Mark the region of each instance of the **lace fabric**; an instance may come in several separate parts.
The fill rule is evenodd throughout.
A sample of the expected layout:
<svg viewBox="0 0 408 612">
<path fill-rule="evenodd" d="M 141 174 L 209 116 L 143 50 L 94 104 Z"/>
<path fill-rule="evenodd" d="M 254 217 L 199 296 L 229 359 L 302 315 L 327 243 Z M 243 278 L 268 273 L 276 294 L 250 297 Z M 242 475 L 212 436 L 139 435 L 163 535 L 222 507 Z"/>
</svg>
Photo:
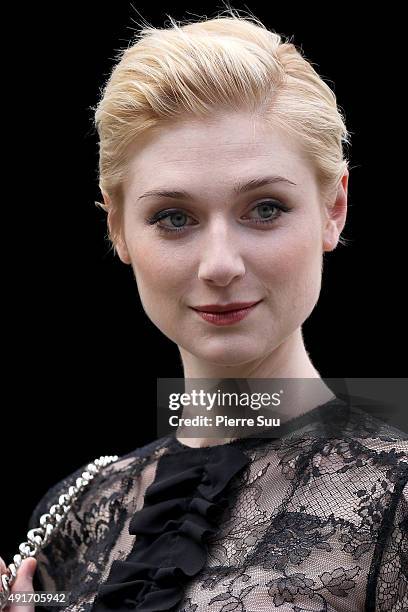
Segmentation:
<svg viewBox="0 0 408 612">
<path fill-rule="evenodd" d="M 184 456 L 182 465 L 177 454 L 168 453 L 161 458 L 157 468 L 155 480 L 146 491 L 143 508 L 134 514 L 129 526 L 129 533 L 137 536 L 136 545 L 126 561 L 114 561 L 106 584 L 100 586 L 96 603 L 92 608 L 92 612 L 104 612 L 120 608 L 125 604 L 129 608 L 146 612 L 173 611 L 182 597 L 184 584 L 204 567 L 207 555 L 206 544 L 208 537 L 217 533 L 217 523 L 228 503 L 225 492 L 229 481 L 250 461 L 246 455 L 233 446 L 223 445 L 211 448 L 198 449 Z"/>
<path fill-rule="evenodd" d="M 175 612 L 356 611 L 395 612 L 408 611 L 408 441 L 405 433 L 380 422 L 353 405 L 351 408 L 338 398 L 294 420 L 280 439 L 251 437 L 204 449 L 188 448 L 171 435 L 157 440 L 122 457 L 117 462 L 105 467 L 78 499 L 39 555 L 34 585 L 37 590 L 70 591 L 69 612 L 99 612 L 106 609 L 148 611 L 146 595 L 159 592 L 163 596 L 157 609 Z M 174 567 L 163 583 L 156 579 L 163 574 L 153 572 L 137 574 L 145 561 L 152 570 L 159 558 L 150 554 L 155 541 L 185 532 L 182 546 L 165 567 Z M 219 496 L 214 499 L 202 495 L 202 466 L 205 469 L 218 457 L 234 468 L 220 479 Z M 37 527 L 40 518 L 87 466 L 85 465 L 51 488 L 39 502 L 30 519 L 29 528 Z M 221 470 L 204 469 L 207 491 L 213 491 Z M 124 594 L 123 584 L 133 582 L 126 594 L 98 607 L 104 593 Z M 166 599 L 164 588 L 170 575 L 173 596 Z M 170 514 L 158 512 L 158 504 L 166 502 Z M 130 573 L 115 574 L 115 568 L 127 569 Z M 216 513 L 205 512 L 215 501 Z M 189 572 L 198 556 L 203 560 Z"/>
</svg>

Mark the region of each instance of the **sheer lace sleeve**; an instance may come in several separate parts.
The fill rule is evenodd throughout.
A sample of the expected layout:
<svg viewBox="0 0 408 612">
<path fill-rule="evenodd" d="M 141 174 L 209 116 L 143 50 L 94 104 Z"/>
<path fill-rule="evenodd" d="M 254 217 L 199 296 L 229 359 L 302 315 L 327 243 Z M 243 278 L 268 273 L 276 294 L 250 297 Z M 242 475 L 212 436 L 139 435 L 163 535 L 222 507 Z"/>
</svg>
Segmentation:
<svg viewBox="0 0 408 612">
<path fill-rule="evenodd" d="M 46 547 L 37 554 L 37 568 L 33 582 L 35 591 L 43 590 L 52 592 L 66 590 L 66 574 L 56 573 L 50 570 L 50 562 L 51 560 L 45 552 L 52 550 L 54 555 L 62 555 L 64 551 L 58 551 L 58 538 L 54 538 L 52 547 Z M 52 505 L 57 503 L 60 495 L 68 491 L 69 487 L 73 485 L 78 477 L 85 471 L 89 462 L 86 463 L 51 487 L 43 496 L 37 504 L 31 515 L 28 524 L 28 530 L 39 527 L 40 525 L 40 518 L 43 514 L 47 513 Z M 75 554 L 75 542 L 72 538 L 70 545 L 71 559 Z"/>
<path fill-rule="evenodd" d="M 379 611 L 403 612 L 408 610 L 408 484 L 406 475 L 404 479 L 400 479 L 396 486 L 402 490 L 395 506 L 389 508 L 389 515 L 385 520 L 383 537 L 378 540 L 376 553 L 378 560 L 377 603 Z"/>
<path fill-rule="evenodd" d="M 144 493 L 148 485 L 153 481 L 158 458 L 161 452 L 161 440 L 157 440 L 150 444 L 135 450 L 102 469 L 79 495 L 52 534 L 48 543 L 37 555 L 38 564 L 33 583 L 35 590 L 66 591 L 70 594 L 68 605 L 57 609 L 72 612 L 86 612 L 90 609 L 99 585 L 107 576 L 113 561 L 126 558 L 133 546 L 134 536 L 129 534 L 128 525 L 133 513 L 143 505 Z M 40 526 L 39 519 L 77 479 L 87 467 L 88 462 L 48 490 L 36 506 L 29 520 L 28 529 Z M 55 607 L 39 606 L 39 610 L 56 611 Z"/>
</svg>

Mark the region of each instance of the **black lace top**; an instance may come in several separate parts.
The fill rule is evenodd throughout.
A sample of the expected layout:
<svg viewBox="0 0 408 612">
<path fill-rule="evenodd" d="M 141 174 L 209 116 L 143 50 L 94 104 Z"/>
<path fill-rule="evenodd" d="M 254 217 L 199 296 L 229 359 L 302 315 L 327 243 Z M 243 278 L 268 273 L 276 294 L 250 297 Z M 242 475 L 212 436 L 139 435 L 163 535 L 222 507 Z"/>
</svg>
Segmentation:
<svg viewBox="0 0 408 612">
<path fill-rule="evenodd" d="M 34 584 L 36 590 L 70 591 L 70 603 L 62 609 L 72 612 L 97 612 L 134 610 L 138 612 L 264 612 L 272 610 L 302 612 L 345 612 L 376 611 L 397 612 L 408 611 L 408 443 L 406 434 L 373 418 L 362 410 L 336 398 L 287 423 L 280 439 L 249 437 L 202 449 L 185 446 L 171 434 L 133 451 L 103 469 L 73 505 L 39 555 Z M 40 517 L 85 469 L 85 465 L 47 491 L 31 515 L 29 529 L 38 526 Z"/>
</svg>

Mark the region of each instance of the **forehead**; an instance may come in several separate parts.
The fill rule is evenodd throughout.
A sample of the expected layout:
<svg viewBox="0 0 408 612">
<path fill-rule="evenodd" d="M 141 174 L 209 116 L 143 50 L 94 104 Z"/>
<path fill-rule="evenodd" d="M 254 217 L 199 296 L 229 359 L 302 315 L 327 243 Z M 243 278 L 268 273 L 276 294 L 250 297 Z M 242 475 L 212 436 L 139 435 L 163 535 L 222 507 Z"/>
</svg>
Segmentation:
<svg viewBox="0 0 408 612">
<path fill-rule="evenodd" d="M 192 119 L 174 122 L 162 128 L 135 145 L 130 157 L 127 185 L 128 189 L 137 190 L 170 186 L 179 186 L 187 189 L 189 184 L 202 183 L 218 184 L 231 182 L 235 179 L 262 173 L 267 174 L 278 174 L 286 177 L 294 182 L 302 184 L 312 180 L 312 170 L 298 139 L 277 126 L 271 126 L 260 118 L 244 113 L 233 113 L 208 119 Z"/>
</svg>

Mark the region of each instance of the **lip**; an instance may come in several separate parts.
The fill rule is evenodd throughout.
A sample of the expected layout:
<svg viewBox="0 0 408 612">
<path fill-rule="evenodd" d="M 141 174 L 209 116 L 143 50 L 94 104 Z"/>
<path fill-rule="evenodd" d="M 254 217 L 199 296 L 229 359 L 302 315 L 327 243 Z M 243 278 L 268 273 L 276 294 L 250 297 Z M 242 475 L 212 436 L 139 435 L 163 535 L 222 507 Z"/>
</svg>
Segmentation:
<svg viewBox="0 0 408 612">
<path fill-rule="evenodd" d="M 223 305 L 219 304 L 211 304 L 195 307 L 191 307 L 195 310 L 203 312 L 216 313 L 224 312 L 235 311 L 250 307 L 260 302 L 260 300 L 256 301 L 246 302 L 235 302 Z"/>
<path fill-rule="evenodd" d="M 195 309 L 198 315 L 206 321 L 215 325 L 220 326 L 231 325 L 237 323 L 243 319 L 247 316 L 254 310 L 261 300 L 257 302 L 249 303 L 249 306 L 241 307 L 237 309 L 226 311 L 219 311 L 214 312 L 206 311 Z"/>
</svg>

